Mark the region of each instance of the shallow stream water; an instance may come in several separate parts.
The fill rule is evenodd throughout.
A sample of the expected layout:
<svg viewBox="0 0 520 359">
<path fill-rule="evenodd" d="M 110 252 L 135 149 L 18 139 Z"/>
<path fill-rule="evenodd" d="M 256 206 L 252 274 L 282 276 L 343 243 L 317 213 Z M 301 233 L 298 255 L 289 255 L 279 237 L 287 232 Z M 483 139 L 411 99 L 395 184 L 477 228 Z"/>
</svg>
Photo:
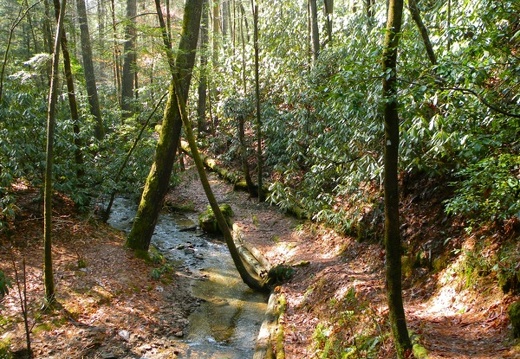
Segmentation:
<svg viewBox="0 0 520 359">
<path fill-rule="evenodd" d="M 162 214 L 159 218 L 151 243 L 158 248 L 166 257 L 176 263 L 176 269 L 192 276 L 191 289 L 193 296 L 200 299 L 201 304 L 189 317 L 190 325 L 183 339 L 179 339 L 179 343 L 182 348 L 180 358 L 229 359 L 241 359 L 252 358 L 254 351 L 254 344 L 265 313 L 267 297 L 263 294 L 255 293 L 243 283 L 235 267 L 225 244 L 210 239 L 194 229 L 195 221 L 183 214 Z M 126 231 L 130 230 L 137 206 L 130 200 L 123 198 L 116 198 L 108 223 L 113 227 Z"/>
</svg>

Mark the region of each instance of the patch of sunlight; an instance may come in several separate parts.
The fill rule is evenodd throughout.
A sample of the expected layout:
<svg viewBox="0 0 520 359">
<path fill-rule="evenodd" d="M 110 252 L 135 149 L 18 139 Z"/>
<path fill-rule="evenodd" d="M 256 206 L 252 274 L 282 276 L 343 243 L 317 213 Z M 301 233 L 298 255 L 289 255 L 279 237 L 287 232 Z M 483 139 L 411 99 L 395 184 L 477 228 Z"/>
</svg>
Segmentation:
<svg viewBox="0 0 520 359">
<path fill-rule="evenodd" d="M 344 298 L 345 298 L 347 294 L 353 287 L 354 286 L 343 285 L 338 288 L 334 294 L 334 299 L 340 301 Z"/>
<path fill-rule="evenodd" d="M 461 289 L 461 282 L 461 274 L 466 258 L 466 254 L 463 250 L 459 255 L 457 259 L 447 266 L 441 273 L 439 277 L 439 284 L 440 288 L 429 300 L 425 305 L 426 313 L 438 315 L 455 315 L 465 313 L 467 310 L 467 300 L 470 296 L 469 290 Z"/>
<path fill-rule="evenodd" d="M 278 242 L 269 252 L 269 256 L 273 256 L 275 258 L 281 258 L 284 262 L 289 262 L 295 257 L 297 245 L 295 243 L 291 242 Z"/>
</svg>

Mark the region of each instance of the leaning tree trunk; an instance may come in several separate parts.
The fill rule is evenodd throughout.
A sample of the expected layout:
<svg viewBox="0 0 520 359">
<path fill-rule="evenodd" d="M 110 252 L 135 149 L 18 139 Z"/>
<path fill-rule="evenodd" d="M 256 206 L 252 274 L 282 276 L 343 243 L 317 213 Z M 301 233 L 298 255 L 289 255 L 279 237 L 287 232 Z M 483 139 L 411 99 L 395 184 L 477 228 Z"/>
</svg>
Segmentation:
<svg viewBox="0 0 520 359">
<path fill-rule="evenodd" d="M 180 91 L 176 91 L 178 98 L 177 103 L 179 106 L 179 112 L 181 112 L 186 134 L 192 155 L 204 190 L 223 236 L 236 268 L 245 284 L 254 290 L 268 292 L 270 289 L 266 281 L 259 277 L 250 273 L 245 266 L 241 258 L 226 220 L 211 189 L 205 170 L 204 165 L 199 153 L 189 118 L 188 118 L 185 106 L 186 101 L 179 97 Z"/>
<path fill-rule="evenodd" d="M 82 54 L 83 64 L 85 74 L 86 86 L 90 111 L 96 121 L 95 132 L 95 136 L 98 140 L 102 140 L 105 133 L 102 119 L 100 109 L 93 64 L 89 30 L 88 23 L 85 0 L 76 0 L 79 21 L 80 23 L 80 34 Z"/>
<path fill-rule="evenodd" d="M 62 37 L 63 28 L 63 19 L 65 11 L 65 0 L 63 0 L 59 14 L 54 44 L 54 50 L 52 64 L 51 84 L 50 86 L 48 103 L 47 124 L 46 164 L 45 170 L 44 189 L 44 287 L 45 291 L 44 298 L 47 306 L 52 306 L 55 302 L 55 290 L 53 274 L 52 251 L 52 194 L 53 188 L 52 184 L 53 162 L 53 147 L 56 116 L 56 107 L 58 90 L 59 68 L 59 63 L 60 41 Z"/>
<path fill-rule="evenodd" d="M 411 348 L 411 344 L 407 329 L 403 305 L 401 281 L 401 248 L 399 226 L 398 163 L 399 135 L 399 124 L 397 94 L 397 76 L 396 71 L 397 53 L 402 19 L 403 5 L 403 0 L 389 0 L 387 27 L 383 53 L 383 92 L 385 131 L 384 176 L 385 222 L 386 270 L 387 293 L 390 321 L 398 358 L 405 358 Z"/>
<path fill-rule="evenodd" d="M 74 81 L 72 73 L 71 57 L 68 48 L 68 43 L 65 31 L 62 30 L 60 42 L 61 44 L 61 50 L 63 54 L 63 63 L 67 89 L 67 94 L 69 105 L 71 118 L 73 122 L 73 126 L 75 150 L 74 154 L 76 166 L 77 166 L 76 175 L 79 178 L 84 175 L 84 162 L 83 155 L 81 151 L 82 143 L 80 136 L 80 122 L 77 102 L 75 94 L 75 90 Z M 54 0 L 55 16 L 57 22 L 59 19 L 59 15 L 61 10 L 59 0 Z"/>
<path fill-rule="evenodd" d="M 417 26 L 423 40 L 426 50 L 429 59 L 432 65 L 436 65 L 437 61 L 435 53 L 431 42 L 429 36 L 428 31 L 422 20 L 419 9 L 415 0 L 408 0 L 409 10 L 411 14 L 413 19 Z"/>
<path fill-rule="evenodd" d="M 261 278 L 249 273 L 242 260 L 233 239 L 231 232 L 214 196 L 205 172 L 203 163 L 198 150 L 190 121 L 186 111 L 186 104 L 187 88 L 181 88 L 185 82 L 178 76 L 183 74 L 177 71 L 174 63 L 170 44 L 160 6 L 159 0 L 155 0 L 164 42 L 171 70 L 173 93 L 176 99 L 177 111 L 180 115 L 185 127 L 186 133 L 190 147 L 198 172 L 202 185 L 220 228 L 224 235 L 225 240 L 235 265 L 243 281 L 250 287 L 255 290 L 268 291 L 267 282 Z M 196 29 L 192 28 L 188 33 L 195 37 L 194 41 L 196 45 L 197 40 Z M 198 6 L 198 19 L 200 24 L 200 9 Z M 202 1 L 198 0 L 199 2 L 191 7 L 196 7 L 195 5 L 202 5 Z M 190 4 L 188 0 L 186 7 Z M 193 65 L 194 57 L 191 64 Z"/>
<path fill-rule="evenodd" d="M 186 99 L 191 79 L 192 71 L 195 61 L 196 49 L 199 31 L 202 6 L 202 0 L 187 0 L 185 5 L 182 34 L 176 58 L 174 60 L 167 34 L 163 34 L 163 38 L 168 44 L 165 49 L 171 71 L 175 75 L 170 86 L 168 101 L 166 106 L 155 154 L 154 161 L 144 187 L 137 213 L 130 233 L 125 244 L 135 250 L 148 251 L 152 235 L 167 191 L 172 170 L 180 140 L 182 125 L 182 120 L 177 101 L 176 89 L 182 91 L 181 98 Z M 156 0 L 156 5 L 159 15 L 160 11 L 159 0 Z M 178 86 L 173 83 L 174 78 L 181 82 Z"/>
</svg>

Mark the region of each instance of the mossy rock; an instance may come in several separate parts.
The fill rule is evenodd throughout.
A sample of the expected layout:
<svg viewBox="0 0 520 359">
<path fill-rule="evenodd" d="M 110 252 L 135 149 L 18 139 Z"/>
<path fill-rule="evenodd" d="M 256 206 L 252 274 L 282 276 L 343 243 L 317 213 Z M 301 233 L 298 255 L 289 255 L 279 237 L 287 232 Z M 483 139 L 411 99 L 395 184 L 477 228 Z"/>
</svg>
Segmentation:
<svg viewBox="0 0 520 359">
<path fill-rule="evenodd" d="M 199 226 L 204 232 L 214 234 L 218 234 L 222 233 L 219 227 L 213 211 L 209 205 L 208 208 L 203 212 L 199 214 Z M 229 204 L 223 204 L 219 206 L 219 207 L 227 223 L 231 227 L 232 225 L 232 218 L 234 214 L 232 209 Z"/>
<path fill-rule="evenodd" d="M 513 329 L 513 336 L 516 338 L 520 338 L 520 301 L 517 301 L 509 306 L 508 312 L 509 316 Z"/>
<path fill-rule="evenodd" d="M 281 264 L 271 268 L 268 273 L 268 282 L 272 285 L 280 284 L 286 282 L 292 278 L 294 274 L 295 270 L 291 266 L 283 264 Z"/>
</svg>

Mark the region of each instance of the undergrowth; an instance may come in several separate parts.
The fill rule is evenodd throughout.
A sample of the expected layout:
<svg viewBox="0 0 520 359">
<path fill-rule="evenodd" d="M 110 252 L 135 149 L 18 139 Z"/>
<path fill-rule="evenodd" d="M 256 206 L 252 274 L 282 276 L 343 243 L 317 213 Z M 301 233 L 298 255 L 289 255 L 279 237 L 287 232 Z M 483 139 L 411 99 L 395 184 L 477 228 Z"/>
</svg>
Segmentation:
<svg viewBox="0 0 520 359">
<path fill-rule="evenodd" d="M 318 324 L 314 332 L 312 345 L 317 359 L 336 359 L 375 358 L 384 342 L 389 336 L 389 331 L 381 319 L 370 306 L 369 302 L 359 298 L 354 288 L 350 288 L 343 298 L 339 299 L 334 298 L 329 301 L 328 305 L 331 315 L 327 320 Z"/>
</svg>

